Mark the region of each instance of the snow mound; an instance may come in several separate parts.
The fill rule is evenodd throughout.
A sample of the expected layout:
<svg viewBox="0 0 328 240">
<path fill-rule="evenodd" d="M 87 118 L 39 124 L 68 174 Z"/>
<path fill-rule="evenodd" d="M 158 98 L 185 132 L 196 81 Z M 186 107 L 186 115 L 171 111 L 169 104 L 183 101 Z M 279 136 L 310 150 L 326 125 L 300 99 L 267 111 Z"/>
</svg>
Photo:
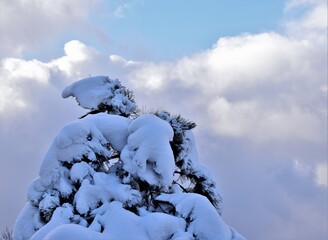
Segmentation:
<svg viewBox="0 0 328 240">
<path fill-rule="evenodd" d="M 60 163 L 65 162 L 72 164 L 76 162 L 82 162 L 83 157 L 87 157 L 89 161 L 97 161 L 99 156 L 110 158 L 115 153 L 107 148 L 111 146 L 113 150 L 120 151 L 126 145 L 128 133 L 128 127 L 131 121 L 126 118 L 118 116 L 101 113 L 100 114 L 88 116 L 85 118 L 74 121 L 65 126 L 58 135 L 49 150 L 41 165 L 39 174 L 44 184 L 47 185 L 58 181 L 60 167 Z"/>
<path fill-rule="evenodd" d="M 157 197 L 157 200 L 169 203 L 175 206 L 176 214 L 184 219 L 188 222 L 187 228 L 187 232 L 196 237 L 196 239 L 207 240 L 244 240 L 244 238 L 238 234 L 226 224 L 213 206 L 206 197 L 198 194 L 192 193 L 177 193 L 173 194 L 164 194 Z"/>
<path fill-rule="evenodd" d="M 31 202 L 28 202 L 20 213 L 16 221 L 14 228 L 13 235 L 13 239 L 17 240 L 21 240 L 30 239 L 33 234 L 35 233 L 36 227 L 40 228 L 45 224 L 42 224 L 38 218 L 38 208 L 34 206 Z"/>
<path fill-rule="evenodd" d="M 45 239 L 46 235 L 52 230 L 61 225 L 70 223 L 70 219 L 73 218 L 73 207 L 67 204 L 67 205 L 63 207 L 59 207 L 55 210 L 51 220 L 43 227 L 32 236 L 30 240 L 41 240 Z"/>
<path fill-rule="evenodd" d="M 139 216 L 123 208 L 122 203 L 114 201 L 104 205 L 98 211 L 98 216 L 97 220 L 103 227 L 101 232 L 75 224 L 65 224 L 66 220 L 70 215 L 58 216 L 58 214 L 41 230 L 34 235 L 30 240 L 49 240 L 68 239 L 91 240 L 103 240 L 107 239 L 120 240 L 164 240 L 168 239 L 179 240 L 195 239 L 190 234 L 185 232 L 186 223 L 183 219 L 163 213 L 148 213 L 143 216 Z"/>
<path fill-rule="evenodd" d="M 68 204 L 62 207 L 58 207 L 55 211 L 51 220 L 31 237 L 20 236 L 13 239 L 49 240 L 68 239 L 93 240 L 105 240 L 109 239 L 118 240 L 164 240 L 168 239 L 177 240 L 193 240 L 197 239 L 204 240 L 245 240 L 245 238 L 238 233 L 232 228 L 226 225 L 215 209 L 206 198 L 197 194 L 164 194 L 157 197 L 157 200 L 163 204 L 167 203 L 176 208 L 176 216 L 160 212 L 149 212 L 143 208 L 139 209 L 139 215 L 125 209 L 122 203 L 117 201 L 106 203 L 92 211 L 96 217 L 92 224 L 88 227 L 69 222 L 76 217 L 73 213 L 73 208 Z"/>
<path fill-rule="evenodd" d="M 75 195 L 74 201 L 77 211 L 81 214 L 85 214 L 97 208 L 100 203 L 104 203 L 110 200 L 115 200 L 124 203 L 128 206 L 131 205 L 135 205 L 140 202 L 141 197 L 138 191 L 131 189 L 130 185 L 121 184 L 119 180 L 115 175 L 111 174 L 99 173 L 95 173 L 93 177 L 94 183 L 92 183 L 87 179 L 83 180 L 81 186 Z"/>
<path fill-rule="evenodd" d="M 127 144 L 122 151 L 121 156 L 124 165 L 124 169 L 134 178 L 140 179 L 145 181 L 152 185 L 166 186 L 172 184 L 175 167 L 175 162 L 172 150 L 170 144 L 173 138 L 173 131 L 170 125 L 156 116 L 151 114 L 147 114 L 139 117 L 132 122 L 129 126 L 129 135 Z"/>
<path fill-rule="evenodd" d="M 60 240 L 58 239 L 65 240 L 74 240 L 72 239 L 81 240 L 104 240 L 108 239 L 102 234 L 98 232 L 96 232 L 82 226 L 75 224 L 64 224 L 55 228 L 50 231 L 49 232 L 43 240 Z"/>
</svg>

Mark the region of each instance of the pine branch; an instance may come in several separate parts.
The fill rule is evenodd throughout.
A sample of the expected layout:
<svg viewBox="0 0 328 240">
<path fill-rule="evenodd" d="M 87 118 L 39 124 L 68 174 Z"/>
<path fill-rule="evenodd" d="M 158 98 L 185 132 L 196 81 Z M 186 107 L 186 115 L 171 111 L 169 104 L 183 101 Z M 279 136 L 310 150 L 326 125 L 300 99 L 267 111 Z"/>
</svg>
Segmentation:
<svg viewBox="0 0 328 240">
<path fill-rule="evenodd" d="M 3 240 L 13 240 L 12 232 L 13 231 L 8 229 L 10 228 L 6 228 L 1 234 L 1 235 L 0 239 Z"/>
</svg>

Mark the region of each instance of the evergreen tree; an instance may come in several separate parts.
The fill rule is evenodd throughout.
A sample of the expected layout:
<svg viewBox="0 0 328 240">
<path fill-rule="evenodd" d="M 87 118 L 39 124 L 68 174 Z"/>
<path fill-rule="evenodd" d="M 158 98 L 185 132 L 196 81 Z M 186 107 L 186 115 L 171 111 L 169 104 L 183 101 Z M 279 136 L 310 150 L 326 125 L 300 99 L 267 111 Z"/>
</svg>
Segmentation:
<svg viewBox="0 0 328 240">
<path fill-rule="evenodd" d="M 16 222 L 14 229 L 14 240 L 37 239 L 57 239 L 63 236 L 68 238 L 101 239 L 244 239 L 231 228 L 224 224 L 220 216 L 222 212 L 222 201 L 214 181 L 206 168 L 199 164 L 194 138 L 191 130 L 197 125 L 193 122 L 185 119 L 179 115 L 173 115 L 164 111 L 140 115 L 136 114 L 138 111 L 131 91 L 122 86 L 120 82 L 106 77 L 95 77 L 81 80 L 67 87 L 61 95 L 65 98 L 73 95 L 81 106 L 91 111 L 80 119 L 72 122 L 65 126 L 55 139 L 43 161 L 38 178 L 33 181 L 28 190 L 28 202 Z M 207 231 L 201 226 L 206 223 Z M 76 230 L 82 234 L 77 236 Z M 141 224 L 143 228 L 137 228 Z"/>
</svg>

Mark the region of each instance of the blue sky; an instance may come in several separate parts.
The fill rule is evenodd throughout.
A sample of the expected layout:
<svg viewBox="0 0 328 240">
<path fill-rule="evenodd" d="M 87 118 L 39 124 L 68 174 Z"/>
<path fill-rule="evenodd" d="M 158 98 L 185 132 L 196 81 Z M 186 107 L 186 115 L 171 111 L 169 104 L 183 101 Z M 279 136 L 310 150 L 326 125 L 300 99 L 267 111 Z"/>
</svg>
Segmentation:
<svg viewBox="0 0 328 240">
<path fill-rule="evenodd" d="M 285 2 L 281 0 L 268 2 L 248 1 L 206 1 L 205 4 L 199 1 L 137 1 L 108 1 L 95 8 L 88 18 L 92 27 L 97 32 L 91 32 L 77 28 L 61 32 L 59 40 L 52 41 L 52 49 L 47 45 L 46 49 L 40 48 L 32 55 L 28 55 L 29 58 L 37 57 L 44 60 L 60 54 L 64 43 L 72 39 L 79 39 L 87 44 L 91 44 L 101 51 L 110 52 L 137 60 L 173 60 L 211 47 L 220 37 L 237 35 L 241 33 L 257 33 L 267 31 L 281 31 Z"/>
<path fill-rule="evenodd" d="M 208 1 L 204 2 L 196 1 L 145 1 L 140 3 L 136 2 L 121 8 L 120 15 L 114 10 L 114 16 L 108 19 L 104 18 L 105 27 L 109 30 L 112 41 L 118 48 L 118 54 L 123 53 L 138 58 L 138 49 L 133 49 L 135 42 L 140 43 L 141 47 L 145 48 L 145 55 L 140 58 L 152 59 L 153 58 L 161 60 L 178 58 L 200 50 L 209 48 L 219 37 L 226 36 L 232 36 L 244 32 L 249 32 L 253 33 L 278 28 L 283 11 L 283 1 L 273 1 L 270 3 L 260 3 L 257 1 Z M 123 51 L 126 47 L 128 52 Z"/>
<path fill-rule="evenodd" d="M 222 192 L 224 203 L 223 215 L 225 220 L 249 239 L 295 239 L 302 240 L 327 238 L 327 77 L 327 4 L 325 0 L 245 1 L 170 1 L 40 0 L 30 1 L 16 0 L 8 1 L 0 0 L 0 17 L 0 186 L 1 190 L 0 225 L 12 227 L 16 218 L 26 201 L 26 191 L 30 182 L 37 177 L 41 162 L 55 136 L 64 125 L 86 112 L 71 100 L 61 99 L 61 91 L 72 82 L 89 76 L 104 75 L 120 79 L 122 83 L 135 92 L 137 102 L 141 108 L 156 109 L 165 109 L 197 122 L 195 133 L 200 158 L 211 170 Z"/>
</svg>

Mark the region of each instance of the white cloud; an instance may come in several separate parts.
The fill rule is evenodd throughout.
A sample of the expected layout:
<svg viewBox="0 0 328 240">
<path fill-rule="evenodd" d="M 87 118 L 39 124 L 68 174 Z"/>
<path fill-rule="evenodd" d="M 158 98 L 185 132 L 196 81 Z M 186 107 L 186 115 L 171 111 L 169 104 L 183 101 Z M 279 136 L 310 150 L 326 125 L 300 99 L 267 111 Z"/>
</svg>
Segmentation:
<svg viewBox="0 0 328 240">
<path fill-rule="evenodd" d="M 290 19 L 286 24 L 286 29 L 290 36 L 295 37 L 306 39 L 321 45 L 327 50 L 327 23 L 328 25 L 327 0 L 294 0 L 288 2 L 286 9 L 287 13 L 292 13 L 296 12 L 301 11 L 300 17 L 296 19 L 294 18 Z"/>
<path fill-rule="evenodd" d="M 327 28 L 327 5 L 325 4 L 321 4 L 317 6 L 315 6 L 315 7 L 307 16 L 302 19 L 301 25 L 306 28 L 309 29 L 319 29 L 323 30 Z"/>
<path fill-rule="evenodd" d="M 316 170 L 316 183 L 320 186 L 328 187 L 328 166 L 326 161 L 325 163 L 321 163 L 317 165 Z"/>
<path fill-rule="evenodd" d="M 48 82 L 50 77 L 49 73 L 44 63 L 40 62 L 41 61 L 34 60 L 28 61 L 20 59 L 9 58 L 2 61 L 3 70 L 10 74 L 11 72 L 12 78 L 19 80 L 24 79 L 29 79 L 37 81 L 44 84 Z"/>
<path fill-rule="evenodd" d="M 73 40 L 65 44 L 64 48 L 65 56 L 55 59 L 51 61 L 47 64 L 49 68 L 57 69 L 58 67 L 58 70 L 63 72 L 68 76 L 80 76 L 83 69 L 81 66 L 82 65 L 86 63 L 91 61 L 99 55 L 99 54 L 96 50 L 91 47 L 86 46 L 85 44 L 77 40 Z"/>
<path fill-rule="evenodd" d="M 138 5 L 143 4 L 143 1 L 137 0 L 133 0 L 135 1 L 130 1 L 117 6 L 115 10 L 113 11 L 113 15 L 118 18 L 124 18 L 127 14 L 133 10 L 133 8 L 137 6 Z"/>
<path fill-rule="evenodd" d="M 111 55 L 110 54 L 109 59 L 111 62 L 121 64 L 122 66 L 126 66 L 138 64 L 138 62 L 130 60 L 127 60 L 121 56 L 117 55 Z"/>
<path fill-rule="evenodd" d="M 88 27 L 88 15 L 99 5 L 100 0 L 73 0 L 69 1 L 63 0 L 58 0 L 54 1 L 50 0 L 33 0 L 29 1 L 23 0 L 12 0 L 10 1 L 2 1 L 0 9 L 0 37 L 1 45 L 0 58 L 11 56 L 19 57 L 28 51 L 30 53 L 41 48 L 43 49 L 43 44 L 51 42 L 56 38 L 69 31 L 82 31 L 82 29 L 87 29 L 91 32 L 95 32 Z"/>
<path fill-rule="evenodd" d="M 45 91 L 49 90 L 55 86 L 59 92 L 68 84 L 79 79 L 87 77 L 93 74 L 115 75 L 115 72 L 119 76 L 120 69 L 126 67 L 137 64 L 131 61 L 127 61 L 122 58 L 119 62 L 117 57 L 113 57 L 109 58 L 101 54 L 96 50 L 77 40 L 73 40 L 65 44 L 64 49 L 65 55 L 47 62 L 43 62 L 36 60 L 26 60 L 18 58 L 5 58 L 0 63 L 0 82 L 1 86 L 0 91 L 0 112 L 2 113 L 16 110 L 16 108 L 33 108 L 33 104 L 37 104 L 34 100 L 33 92 L 42 90 Z"/>
<path fill-rule="evenodd" d="M 316 63 L 325 61 L 325 56 L 320 50 L 323 46 L 307 40 L 291 38 L 274 33 L 264 33 L 255 35 L 246 35 L 226 38 L 222 38 L 209 50 L 180 60 L 176 63 L 165 62 L 161 63 L 141 63 L 128 76 L 129 81 L 138 89 L 147 89 L 155 94 L 159 92 L 170 91 L 174 88 L 180 88 L 181 93 L 186 89 L 194 88 L 194 95 L 184 96 L 185 101 L 191 104 L 197 102 L 197 107 L 208 110 L 206 117 L 197 119 L 201 122 L 210 119 L 215 124 L 210 124 L 214 130 L 223 135 L 234 137 L 245 137 L 256 141 L 285 140 L 283 141 L 297 140 L 320 141 L 326 117 L 324 100 L 326 95 L 320 90 L 325 83 L 327 75 L 324 71 L 324 67 Z"/>
<path fill-rule="evenodd" d="M 285 9 L 288 10 L 292 10 L 292 9 L 303 5 L 317 6 L 327 2 L 324 0 L 288 0 L 286 3 Z"/>
<path fill-rule="evenodd" d="M 26 90 L 25 86 L 33 82 L 43 84 L 47 84 L 50 78 L 50 74 L 45 64 L 36 60 L 28 61 L 21 59 L 8 58 L 1 61 L 0 64 L 0 86 L 1 84 L 0 93 L 0 112 L 5 112 L 9 108 L 13 108 L 17 107 L 20 108 L 28 106 L 28 99 L 24 99 L 23 95 Z"/>
<path fill-rule="evenodd" d="M 175 63 L 162 63 L 158 64 L 150 63 L 146 63 L 140 68 L 145 74 L 136 73 L 136 78 L 135 83 L 138 79 L 149 82 L 153 79 L 146 74 L 153 71 L 164 77 L 157 84 L 162 84 L 166 81 L 180 81 L 187 85 L 194 85 L 198 86 L 207 93 L 220 93 L 229 90 L 229 88 L 240 88 L 251 85 L 268 84 L 273 84 L 288 80 L 291 74 L 298 75 L 312 73 L 305 70 L 313 70 L 308 68 L 309 61 L 302 61 L 307 59 L 315 47 L 311 42 L 291 39 L 287 37 L 274 33 L 264 33 L 255 35 L 247 35 L 232 37 L 221 38 L 212 48 L 204 52 L 196 54 L 190 57 L 186 57 Z M 302 70 L 305 72 L 296 73 Z"/>
<path fill-rule="evenodd" d="M 290 106 L 286 103 L 287 106 L 283 108 L 278 108 L 270 107 L 267 103 L 252 101 L 229 102 L 224 98 L 219 98 L 211 103 L 208 109 L 208 113 L 212 127 L 216 130 L 218 134 L 235 137 L 245 137 L 258 142 L 264 142 L 270 140 L 282 141 L 301 140 L 320 142 L 322 139 L 321 135 L 324 116 L 319 117 L 310 112 L 305 109 L 300 109 L 299 106 Z"/>
<path fill-rule="evenodd" d="M 65 44 L 64 51 L 69 60 L 78 61 L 82 61 L 88 59 L 90 54 L 88 51 L 88 49 L 84 44 L 77 40 L 73 40 Z"/>
</svg>

